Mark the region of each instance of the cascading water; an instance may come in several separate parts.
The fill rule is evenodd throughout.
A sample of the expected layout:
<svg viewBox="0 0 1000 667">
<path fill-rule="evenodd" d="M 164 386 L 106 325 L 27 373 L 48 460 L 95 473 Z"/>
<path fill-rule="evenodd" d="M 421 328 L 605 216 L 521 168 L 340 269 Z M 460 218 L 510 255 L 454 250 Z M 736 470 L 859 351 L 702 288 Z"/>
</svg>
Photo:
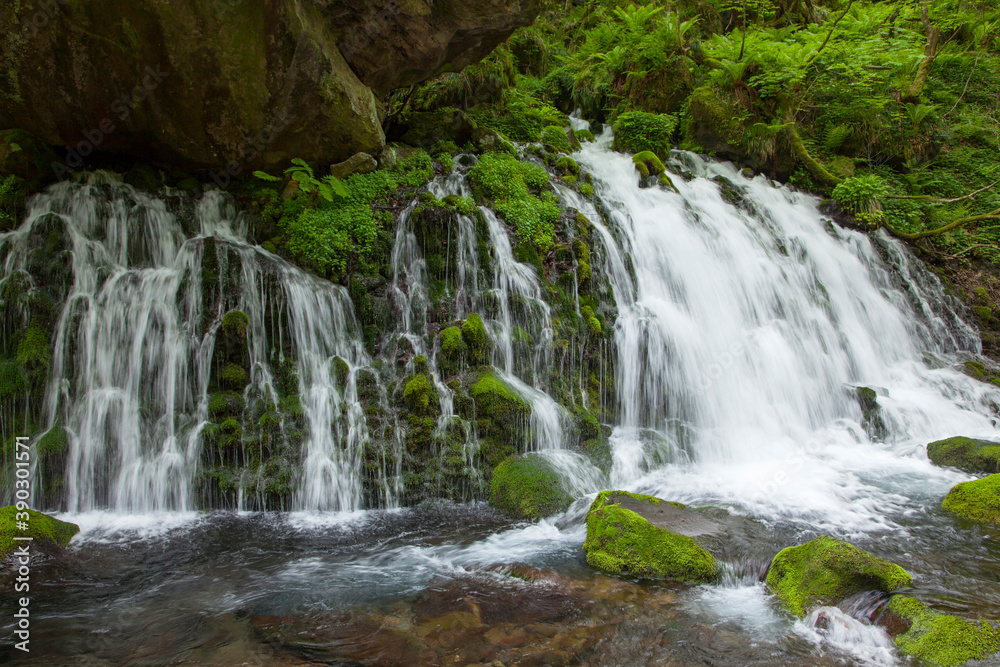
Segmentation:
<svg viewBox="0 0 1000 667">
<path fill-rule="evenodd" d="M 245 241 L 245 232 L 221 194 L 208 193 L 197 206 L 194 235 L 186 236 L 181 221 L 160 201 L 97 174 L 85 185 L 64 183 L 35 198 L 23 227 L 4 236 L 5 282 L 25 274 L 32 250 L 30 239 L 43 228 L 61 227 L 72 252 L 72 284 L 55 326 L 54 349 L 42 416 L 49 429 L 65 428 L 69 438 L 66 475 L 66 504 L 71 513 L 107 508 L 122 512 L 193 509 L 193 490 L 210 410 L 208 391 L 217 337 L 228 311 L 245 313 L 246 363 L 250 375 L 241 398 L 247 405 L 261 405 L 260 432 L 242 437 L 245 460 L 252 462 L 254 449 L 277 446 L 263 427 L 279 400 L 273 369 L 284 361 L 271 355 L 275 349 L 295 355 L 296 398 L 306 424 L 296 504 L 304 509 L 349 510 L 360 507 L 360 450 L 367 437 L 363 411 L 358 406 L 354 370 L 369 363 L 346 290 L 313 277 Z M 334 358 L 340 358 L 350 370 L 343 383 L 334 378 Z M 249 466 L 239 483 L 241 494 L 259 471 Z M 256 424 L 233 425 L 234 431 L 251 430 Z"/>
<path fill-rule="evenodd" d="M 677 190 L 643 186 L 630 158 L 610 151 L 608 133 L 575 154 L 597 193 L 592 199 L 557 183 L 562 202 L 590 219 L 595 274 L 602 270 L 617 309 L 608 320 L 614 375 L 610 474 L 603 473 L 574 448 L 553 366 L 587 405 L 580 353 L 554 340 L 549 286 L 533 266 L 516 260 L 506 223 L 487 208 L 449 218 L 447 261 L 432 271 L 417 228 L 419 199 L 397 219 L 388 292 L 397 318 L 378 334 L 408 348 L 383 347 L 380 360 L 369 358 L 346 290 L 306 274 L 247 242 L 241 222 L 221 195 L 204 195 L 191 223 L 163 202 L 115 183 L 63 184 L 35 200 L 23 228 L 2 237 L 6 281 L 21 280 L 30 261 L 32 239 L 60 224 L 72 250 L 72 276 L 58 321 L 43 413 L 45 425 L 69 432 L 66 491 L 70 511 L 109 507 L 121 513 L 193 508 L 207 457 L 238 457 L 244 473 L 234 482 L 247 507 L 284 473 L 264 470 L 256 448 L 276 448 L 296 460 L 293 509 L 341 510 L 402 505 L 405 426 L 390 416 L 381 436 L 372 433 L 403 389 L 387 375 L 430 374 L 439 399 L 437 439 L 461 422 L 468 467 L 476 463 L 475 421 L 457 417 L 454 388 L 442 378 L 438 330 L 449 325 L 428 315 L 428 306 L 449 299 L 456 323 L 478 312 L 486 322 L 495 375 L 532 407 L 521 448 L 545 456 L 577 496 L 615 486 L 692 504 L 721 506 L 764 522 L 761 553 L 726 553 L 722 582 L 680 593 L 622 583 L 622 598 L 602 598 L 582 626 L 584 635 L 623 615 L 629 628 L 598 647 L 607 662 L 637 664 L 672 658 L 702 630 L 656 645 L 665 626 L 705 626 L 728 642 L 728 664 L 813 663 L 813 644 L 865 663 L 897 660 L 889 638 L 861 615 L 827 607 L 794 624 L 776 610 L 758 579 L 775 550 L 822 532 L 855 540 L 907 565 L 929 596 L 955 595 L 957 606 L 995 611 L 996 567 L 982 553 L 982 538 L 959 532 L 935 510 L 949 487 L 968 476 L 930 465 L 922 451 L 929 440 L 958 434 L 995 438 L 1000 391 L 954 369 L 980 351 L 977 337 L 934 279 L 896 240 L 845 230 L 823 219 L 815 199 L 691 154 L 677 152 L 667 168 Z M 198 557 L 176 563 L 185 591 L 135 594 L 152 608 L 187 614 L 191 587 L 211 590 L 217 618 L 300 613 L 301 606 L 325 610 L 425 592 L 441 580 L 473 580 L 473 586 L 538 575 L 515 566 L 559 570 L 553 581 L 527 590 L 571 589 L 592 576 L 579 565 L 586 497 L 565 512 L 533 524 L 512 525 L 474 505 L 426 505 L 408 512 L 367 513 L 353 525 L 307 514 L 207 520 L 191 540 L 196 549 L 220 532 L 254 542 L 269 558 L 243 557 L 236 575 L 230 575 L 232 550 L 223 550 L 207 576 Z M 244 312 L 247 382 L 238 397 L 216 389 L 222 356 L 236 354 L 226 314 Z M 469 196 L 465 165 L 429 185 L 434 197 Z M 377 610 L 377 625 L 359 625 L 369 637 L 410 622 L 395 608 Z M 881 428 L 871 430 L 856 396 L 861 385 L 876 390 Z M 245 407 L 243 418 L 219 424 L 218 397 Z M 105 602 L 73 600 L 78 617 L 103 616 Z M 376 501 L 365 502 L 365 474 L 375 475 Z M 713 646 L 690 660 L 727 661 Z M 655 600 L 671 616 L 641 616 Z M 369 451 L 373 441 L 385 437 L 378 458 Z M 573 292 L 575 315 L 581 315 L 581 293 Z M 461 614 L 480 604 L 467 595 Z M 608 595 L 602 582 L 586 594 Z"/>
</svg>

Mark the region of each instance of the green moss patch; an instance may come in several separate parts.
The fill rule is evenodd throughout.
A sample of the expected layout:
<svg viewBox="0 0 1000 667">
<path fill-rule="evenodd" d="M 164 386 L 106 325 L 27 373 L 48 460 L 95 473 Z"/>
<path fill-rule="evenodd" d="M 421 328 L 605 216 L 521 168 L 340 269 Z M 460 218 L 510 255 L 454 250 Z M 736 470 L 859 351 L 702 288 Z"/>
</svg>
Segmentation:
<svg viewBox="0 0 1000 667">
<path fill-rule="evenodd" d="M 16 515 L 19 511 L 13 506 L 8 506 L 0 509 L 0 558 L 7 558 L 19 546 L 25 542 L 15 542 L 14 537 L 32 537 L 31 547 L 32 551 L 40 550 L 51 550 L 65 547 L 79 531 L 79 527 L 74 524 L 58 520 L 34 510 L 26 510 L 28 517 L 28 531 L 23 531 L 18 528 Z"/>
<path fill-rule="evenodd" d="M 672 147 L 672 137 L 677 124 L 677 118 L 671 115 L 640 112 L 622 113 L 615 121 L 613 125 L 614 141 L 614 149 L 623 152 L 638 153 L 649 151 L 662 158 L 666 158 Z"/>
<path fill-rule="evenodd" d="M 234 310 L 225 314 L 221 323 L 221 328 L 223 332 L 229 335 L 241 338 L 245 337 L 249 324 L 249 319 L 247 315 L 241 311 Z"/>
<path fill-rule="evenodd" d="M 649 151 L 643 151 L 633 156 L 633 162 L 643 178 L 647 178 L 651 175 L 659 175 L 665 173 L 665 167 L 660 159 L 653 153 Z"/>
<path fill-rule="evenodd" d="M 894 596 L 887 606 L 887 611 L 901 618 L 910 624 L 909 630 L 895 638 L 896 646 L 903 652 L 942 667 L 951 667 L 964 664 L 970 660 L 986 658 L 1000 651 L 1000 625 L 982 621 L 977 623 L 931 610 L 917 600 L 903 596 Z"/>
<path fill-rule="evenodd" d="M 535 520 L 565 510 L 572 503 L 572 498 L 562 487 L 559 477 L 543 457 L 536 453 L 508 458 L 494 469 L 490 487 L 490 502 L 497 508 L 514 517 Z"/>
<path fill-rule="evenodd" d="M 813 607 L 836 604 L 850 595 L 871 590 L 891 592 L 912 582 L 911 576 L 902 568 L 855 546 L 826 536 L 822 536 L 803 545 L 787 548 L 777 554 L 772 561 L 766 581 L 768 587 L 790 611 L 802 618 Z"/>
<path fill-rule="evenodd" d="M 952 488 L 944 500 L 942 506 L 947 510 L 964 517 L 977 521 L 995 524 L 1000 524 L 1000 474 L 994 474 L 982 479 L 961 483 Z"/>
<path fill-rule="evenodd" d="M 478 197 L 491 200 L 494 207 L 509 223 L 513 224 L 520 239 L 531 242 L 540 252 L 547 252 L 555 243 L 555 224 L 560 214 L 560 209 L 550 192 L 537 197 L 528 191 L 539 191 L 548 186 L 549 174 L 540 166 L 520 161 L 506 153 L 495 152 L 484 155 L 470 173 L 470 180 Z"/>
<path fill-rule="evenodd" d="M 437 391 L 429 377 L 422 373 L 411 376 L 404 385 L 403 398 L 408 408 L 416 414 L 425 415 L 436 412 L 437 404 Z"/>
<path fill-rule="evenodd" d="M 567 133 L 562 127 L 554 126 L 546 126 L 541 133 L 541 141 L 559 152 L 568 154 L 572 152 L 572 144 Z"/>
<path fill-rule="evenodd" d="M 641 504 L 658 505 L 666 502 L 658 498 L 619 491 L 604 491 L 593 501 L 587 516 L 587 536 L 584 546 L 588 564 L 610 574 L 695 582 L 709 582 L 717 577 L 716 559 L 694 539 L 654 525 L 637 513 L 622 506 L 618 498 L 625 497 Z"/>
<path fill-rule="evenodd" d="M 970 473 L 1000 473 L 1000 443 L 959 436 L 928 443 L 927 450 L 928 456 L 933 463 L 940 466 L 950 466 L 959 468 Z"/>
<path fill-rule="evenodd" d="M 472 313 L 467 318 L 461 327 L 461 343 L 463 343 L 476 361 L 485 361 L 487 350 L 487 339 L 484 322 L 477 313 Z M 450 344 L 450 349 L 453 352 L 459 349 L 458 344 L 451 337 Z M 453 338 L 453 333 L 448 335 Z M 444 340 L 442 344 L 444 347 Z"/>
</svg>

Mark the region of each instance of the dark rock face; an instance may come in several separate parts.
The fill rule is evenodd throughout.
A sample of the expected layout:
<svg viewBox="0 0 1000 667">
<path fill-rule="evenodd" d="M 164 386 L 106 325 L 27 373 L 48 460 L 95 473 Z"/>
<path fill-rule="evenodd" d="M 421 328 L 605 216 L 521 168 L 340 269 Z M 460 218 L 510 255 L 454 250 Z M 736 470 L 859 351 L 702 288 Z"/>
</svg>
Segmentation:
<svg viewBox="0 0 1000 667">
<path fill-rule="evenodd" d="M 20 128 L 61 149 L 67 171 L 95 152 L 127 155 L 189 168 L 215 170 L 223 179 L 254 169 L 284 166 L 292 156 L 320 162 L 338 162 L 360 151 L 377 155 L 384 143 L 380 98 L 389 91 L 468 64 L 484 56 L 518 27 L 530 23 L 539 10 L 540 0 L 495 0 L 428 2 L 421 0 L 270 0 L 252 3 L 235 0 L 178 0 L 168 3 L 151 0 L 94 0 L 83 4 L 55 0 L 49 3 L 4 3 L 0 15 L 3 34 L 0 61 L 0 129 Z"/>
</svg>

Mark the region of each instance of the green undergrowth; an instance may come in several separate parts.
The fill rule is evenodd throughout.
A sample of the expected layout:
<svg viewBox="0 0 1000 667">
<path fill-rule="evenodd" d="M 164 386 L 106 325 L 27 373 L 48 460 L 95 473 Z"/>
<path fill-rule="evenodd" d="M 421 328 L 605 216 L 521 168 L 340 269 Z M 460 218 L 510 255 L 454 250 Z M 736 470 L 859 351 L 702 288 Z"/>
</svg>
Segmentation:
<svg viewBox="0 0 1000 667">
<path fill-rule="evenodd" d="M 312 193 L 303 192 L 292 184 L 290 194 L 287 189 L 282 193 L 271 187 L 261 188 L 254 197 L 255 206 L 259 213 L 262 228 L 276 234 L 268 240 L 274 248 L 305 268 L 319 275 L 338 281 L 354 274 L 370 275 L 377 272 L 378 264 L 386 259 L 383 247 L 387 244 L 392 222 L 392 215 L 378 209 L 378 203 L 388 197 L 399 197 L 402 191 L 411 191 L 425 184 L 434 174 L 432 159 L 424 151 L 417 151 L 402 160 L 392 169 L 379 169 L 367 174 L 352 174 L 341 182 L 345 192 L 329 201 Z"/>
<path fill-rule="evenodd" d="M 513 225 L 519 239 L 532 243 L 539 252 L 548 252 L 555 244 L 555 224 L 559 217 L 560 210 L 554 193 L 548 189 L 549 173 L 543 168 L 528 162 L 523 162 L 506 153 L 486 153 L 469 174 L 476 195 L 493 203 L 494 209 Z"/>
</svg>

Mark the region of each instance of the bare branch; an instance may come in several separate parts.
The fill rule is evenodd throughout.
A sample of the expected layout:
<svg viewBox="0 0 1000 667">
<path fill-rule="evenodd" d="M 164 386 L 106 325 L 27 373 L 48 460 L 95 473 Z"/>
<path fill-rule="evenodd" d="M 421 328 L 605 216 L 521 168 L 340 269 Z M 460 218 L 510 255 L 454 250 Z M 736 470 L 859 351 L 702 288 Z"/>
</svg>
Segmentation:
<svg viewBox="0 0 1000 667">
<path fill-rule="evenodd" d="M 908 196 L 900 195 L 886 195 L 886 199 L 925 201 L 935 203 L 943 203 L 945 204 L 959 202 L 973 197 L 1000 184 L 1000 178 L 998 180 L 978 190 L 963 196 L 949 199 L 937 198 L 927 195 Z"/>
</svg>

